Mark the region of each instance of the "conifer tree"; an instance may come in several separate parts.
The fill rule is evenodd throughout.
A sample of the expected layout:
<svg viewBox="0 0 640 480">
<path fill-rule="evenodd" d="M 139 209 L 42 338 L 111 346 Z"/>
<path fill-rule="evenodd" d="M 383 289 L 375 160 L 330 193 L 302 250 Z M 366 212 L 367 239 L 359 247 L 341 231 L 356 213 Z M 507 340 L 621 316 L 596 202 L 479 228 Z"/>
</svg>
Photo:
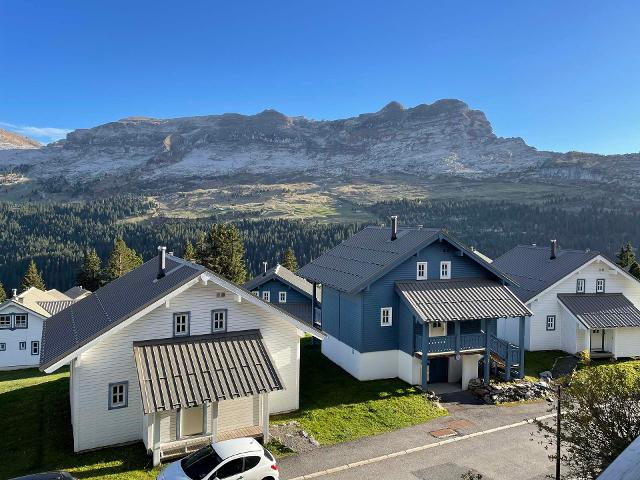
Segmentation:
<svg viewBox="0 0 640 480">
<path fill-rule="evenodd" d="M 108 260 L 105 275 L 105 280 L 108 282 L 117 279 L 142 264 L 143 262 L 142 256 L 140 255 L 134 250 L 128 247 L 122 238 L 118 238 L 115 243 L 114 247 Z"/>
<path fill-rule="evenodd" d="M 636 278 L 640 280 L 640 264 L 636 261 L 634 261 L 631 265 L 628 272 Z"/>
<path fill-rule="evenodd" d="M 101 286 L 102 280 L 102 272 L 101 261 L 95 249 L 90 249 L 85 252 L 83 262 L 80 270 L 77 275 L 77 281 L 80 286 L 90 291 L 95 291 Z"/>
<path fill-rule="evenodd" d="M 32 259 L 26 271 L 21 284 L 22 291 L 24 291 L 31 287 L 37 288 L 41 290 L 46 290 L 45 284 L 42 278 L 42 276 L 35 263 L 33 259 Z"/>
<path fill-rule="evenodd" d="M 246 276 L 246 269 L 244 257 L 244 245 L 239 231 L 234 224 L 213 224 L 209 232 L 202 242 L 198 241 L 198 248 L 196 252 L 198 258 L 198 262 L 215 273 L 224 277 L 238 284 L 244 283 Z"/>
<path fill-rule="evenodd" d="M 298 264 L 297 259 L 293 250 L 290 246 L 285 252 L 280 262 L 282 266 L 295 273 L 298 269 Z"/>
<path fill-rule="evenodd" d="M 4 289 L 2 282 L 0 282 L 0 303 L 4 302 L 5 301 L 7 297 L 6 292 Z"/>
<path fill-rule="evenodd" d="M 183 258 L 186 260 L 193 262 L 197 262 L 196 256 L 196 252 L 191 242 L 187 240 L 187 242 L 184 249 Z"/>
<path fill-rule="evenodd" d="M 631 266 L 636 260 L 634 250 L 630 242 L 628 242 L 621 247 L 617 255 L 618 261 L 618 265 L 624 268 Z"/>
</svg>

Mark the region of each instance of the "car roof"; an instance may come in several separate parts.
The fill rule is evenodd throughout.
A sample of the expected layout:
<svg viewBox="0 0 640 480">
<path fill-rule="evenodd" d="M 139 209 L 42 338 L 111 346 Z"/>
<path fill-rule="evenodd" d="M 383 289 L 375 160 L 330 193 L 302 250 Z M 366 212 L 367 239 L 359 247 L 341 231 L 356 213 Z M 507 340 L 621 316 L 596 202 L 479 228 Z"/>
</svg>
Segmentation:
<svg viewBox="0 0 640 480">
<path fill-rule="evenodd" d="M 223 460 L 232 456 L 248 453 L 256 453 L 263 454 L 263 447 L 253 438 L 238 438 L 214 443 L 213 447 L 216 452 Z"/>
</svg>

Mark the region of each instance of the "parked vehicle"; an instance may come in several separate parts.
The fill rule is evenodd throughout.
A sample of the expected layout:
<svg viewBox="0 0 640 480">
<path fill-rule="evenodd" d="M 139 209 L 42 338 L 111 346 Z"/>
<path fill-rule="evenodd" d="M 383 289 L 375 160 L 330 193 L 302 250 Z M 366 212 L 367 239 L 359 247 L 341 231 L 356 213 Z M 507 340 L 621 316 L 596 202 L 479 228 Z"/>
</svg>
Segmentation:
<svg viewBox="0 0 640 480">
<path fill-rule="evenodd" d="M 260 445 L 254 438 L 241 438 L 214 443 L 208 445 L 184 458 L 169 465 L 158 475 L 157 480 L 212 480 L 216 479 L 225 480 L 279 480 L 279 474 L 275 459 L 270 452 Z"/>
<path fill-rule="evenodd" d="M 46 472 L 17 477 L 10 480 L 77 480 L 72 475 L 67 472 Z"/>
</svg>

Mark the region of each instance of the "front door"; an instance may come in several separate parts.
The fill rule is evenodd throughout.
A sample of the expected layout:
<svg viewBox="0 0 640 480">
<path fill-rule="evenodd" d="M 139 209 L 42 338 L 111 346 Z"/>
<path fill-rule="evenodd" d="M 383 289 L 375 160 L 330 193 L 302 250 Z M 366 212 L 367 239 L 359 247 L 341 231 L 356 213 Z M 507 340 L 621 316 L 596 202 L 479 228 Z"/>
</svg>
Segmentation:
<svg viewBox="0 0 640 480">
<path fill-rule="evenodd" d="M 604 348 L 605 342 L 604 344 L 605 329 L 595 329 L 591 331 L 591 351 L 605 352 Z"/>
<path fill-rule="evenodd" d="M 204 424 L 204 410 L 202 405 L 181 410 L 181 436 L 194 436 L 203 434 Z"/>
<path fill-rule="evenodd" d="M 437 357 L 429 359 L 429 383 L 444 383 L 448 382 L 448 369 L 449 361 L 448 357 Z"/>
</svg>

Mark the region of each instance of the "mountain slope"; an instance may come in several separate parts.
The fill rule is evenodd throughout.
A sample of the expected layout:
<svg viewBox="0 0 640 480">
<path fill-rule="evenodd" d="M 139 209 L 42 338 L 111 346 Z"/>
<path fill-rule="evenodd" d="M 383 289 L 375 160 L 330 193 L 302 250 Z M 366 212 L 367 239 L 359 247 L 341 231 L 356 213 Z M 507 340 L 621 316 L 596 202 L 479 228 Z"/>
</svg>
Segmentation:
<svg viewBox="0 0 640 480">
<path fill-rule="evenodd" d="M 0 150 L 27 149 L 31 149 L 43 147 L 40 143 L 30 138 L 23 136 L 17 134 L 0 128 Z"/>
</svg>

